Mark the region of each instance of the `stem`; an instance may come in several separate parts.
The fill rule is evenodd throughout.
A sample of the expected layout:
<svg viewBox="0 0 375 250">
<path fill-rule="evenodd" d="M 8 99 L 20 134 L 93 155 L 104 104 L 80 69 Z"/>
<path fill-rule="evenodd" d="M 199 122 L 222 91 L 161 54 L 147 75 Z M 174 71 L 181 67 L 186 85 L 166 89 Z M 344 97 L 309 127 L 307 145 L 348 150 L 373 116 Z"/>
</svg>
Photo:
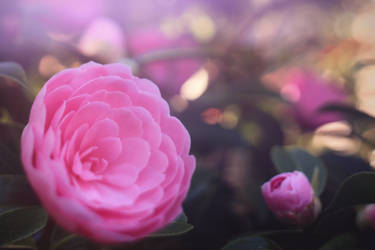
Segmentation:
<svg viewBox="0 0 375 250">
<path fill-rule="evenodd" d="M 358 138 L 363 142 L 369 146 L 373 148 L 375 148 L 375 142 L 372 141 L 368 139 L 359 133 L 355 131 L 352 131 L 352 135 Z"/>
<path fill-rule="evenodd" d="M 142 65 L 151 63 L 156 61 L 165 60 L 169 60 L 185 58 L 208 57 L 216 57 L 221 56 L 221 54 L 223 54 L 218 51 L 211 50 L 197 47 L 198 48 L 180 48 L 168 49 L 160 50 L 144 54 L 134 58 L 134 60 L 138 65 Z"/>
<path fill-rule="evenodd" d="M 356 73 L 364 68 L 368 66 L 372 66 L 375 65 L 375 59 L 365 59 L 367 60 L 362 60 L 354 64 L 352 68 L 353 73 Z"/>
<path fill-rule="evenodd" d="M 38 243 L 38 250 L 49 250 L 50 246 L 50 240 L 53 230 L 53 229 L 55 225 L 54 221 L 49 217 L 47 222 L 46 227 L 45 227 L 41 237 Z"/>
<path fill-rule="evenodd" d="M 56 244 L 52 245 L 51 250 L 55 250 L 57 249 L 64 244 L 72 239 L 76 238 L 78 236 L 74 234 L 71 234 L 57 242 Z"/>
</svg>

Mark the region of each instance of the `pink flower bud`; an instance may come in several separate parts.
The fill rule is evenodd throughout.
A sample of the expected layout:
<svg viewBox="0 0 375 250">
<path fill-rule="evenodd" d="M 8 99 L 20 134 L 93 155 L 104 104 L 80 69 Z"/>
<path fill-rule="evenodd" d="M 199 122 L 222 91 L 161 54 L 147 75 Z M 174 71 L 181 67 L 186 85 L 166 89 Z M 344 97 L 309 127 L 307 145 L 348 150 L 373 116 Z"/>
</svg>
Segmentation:
<svg viewBox="0 0 375 250">
<path fill-rule="evenodd" d="M 290 224 L 299 225 L 299 226 L 308 224 L 314 221 L 320 211 L 321 207 L 319 199 L 314 195 L 314 191 L 307 178 L 302 172 L 296 171 L 293 172 L 283 173 L 273 177 L 271 180 L 262 185 L 262 192 L 268 206 L 278 218 Z"/>
<path fill-rule="evenodd" d="M 371 204 L 366 206 L 358 213 L 357 218 L 357 223 L 360 228 L 373 228 L 371 229 L 375 230 L 375 204 Z"/>
</svg>

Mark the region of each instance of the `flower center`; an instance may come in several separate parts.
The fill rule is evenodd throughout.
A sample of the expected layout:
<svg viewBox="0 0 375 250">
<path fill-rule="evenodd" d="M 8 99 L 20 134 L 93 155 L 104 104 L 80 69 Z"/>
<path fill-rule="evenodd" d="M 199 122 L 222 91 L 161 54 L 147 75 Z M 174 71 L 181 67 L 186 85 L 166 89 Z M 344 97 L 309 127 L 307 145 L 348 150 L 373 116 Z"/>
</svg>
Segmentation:
<svg viewBox="0 0 375 250">
<path fill-rule="evenodd" d="M 285 177 L 280 177 L 276 179 L 271 182 L 271 192 L 275 191 L 274 190 L 279 188 L 284 180 L 287 178 Z"/>
<path fill-rule="evenodd" d="M 109 163 L 108 162 L 105 158 L 99 157 L 91 154 L 96 150 L 91 149 L 81 154 L 77 153 L 75 156 L 73 167 L 72 169 L 74 174 L 84 181 L 101 180 L 103 177 L 102 173 L 107 169 Z"/>
</svg>

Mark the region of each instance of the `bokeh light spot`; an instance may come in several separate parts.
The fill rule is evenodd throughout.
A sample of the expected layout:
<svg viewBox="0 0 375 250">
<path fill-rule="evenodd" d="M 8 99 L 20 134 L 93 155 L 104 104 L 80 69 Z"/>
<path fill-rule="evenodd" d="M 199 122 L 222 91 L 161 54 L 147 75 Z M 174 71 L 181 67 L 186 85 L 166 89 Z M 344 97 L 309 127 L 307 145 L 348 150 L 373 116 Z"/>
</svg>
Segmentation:
<svg viewBox="0 0 375 250">
<path fill-rule="evenodd" d="M 209 80 L 209 74 L 207 70 L 203 68 L 202 68 L 195 73 L 182 85 L 181 90 L 181 96 L 186 99 L 189 100 L 194 100 L 199 98 L 206 90 L 208 86 Z"/>
</svg>

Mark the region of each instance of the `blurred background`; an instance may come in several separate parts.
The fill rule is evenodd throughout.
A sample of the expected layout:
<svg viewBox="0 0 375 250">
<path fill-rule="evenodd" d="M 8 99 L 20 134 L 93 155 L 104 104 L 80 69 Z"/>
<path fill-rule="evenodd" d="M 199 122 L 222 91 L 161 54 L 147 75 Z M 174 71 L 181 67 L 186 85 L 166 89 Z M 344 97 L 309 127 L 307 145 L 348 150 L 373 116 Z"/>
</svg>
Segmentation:
<svg viewBox="0 0 375 250">
<path fill-rule="evenodd" d="M 268 212 L 260 194 L 259 186 L 275 174 L 269 155 L 273 145 L 298 145 L 321 157 L 332 174 L 322 200 L 323 204 L 331 198 L 328 190 L 334 190 L 342 179 L 359 169 L 368 170 L 375 165 L 375 155 L 372 151 L 375 137 L 374 130 L 367 126 L 360 126 L 339 112 L 320 112 L 321 107 L 333 103 L 355 108 L 370 116 L 375 115 L 375 4 L 368 0 L 355 1 L 349 0 L 145 0 L 130 1 L 111 0 L 4 0 L 0 2 L 0 61 L 13 61 L 23 66 L 32 95 L 36 95 L 42 85 L 54 74 L 66 68 L 76 67 L 91 60 L 101 63 L 119 62 L 128 64 L 138 76 L 152 79 L 160 88 L 163 96 L 170 104 L 171 112 L 183 121 L 192 136 L 192 152 L 197 158 L 197 169 L 184 208 L 190 222 L 196 228 L 185 235 L 165 240 L 146 240 L 134 245 L 134 249 L 197 249 L 218 249 L 230 240 L 244 232 L 281 227 Z M 0 121 L 2 141 L 17 148 L 18 139 L 9 127 L 21 129 L 28 119 L 28 112 L 33 96 L 27 95 L 14 84 L 0 84 Z"/>
</svg>

